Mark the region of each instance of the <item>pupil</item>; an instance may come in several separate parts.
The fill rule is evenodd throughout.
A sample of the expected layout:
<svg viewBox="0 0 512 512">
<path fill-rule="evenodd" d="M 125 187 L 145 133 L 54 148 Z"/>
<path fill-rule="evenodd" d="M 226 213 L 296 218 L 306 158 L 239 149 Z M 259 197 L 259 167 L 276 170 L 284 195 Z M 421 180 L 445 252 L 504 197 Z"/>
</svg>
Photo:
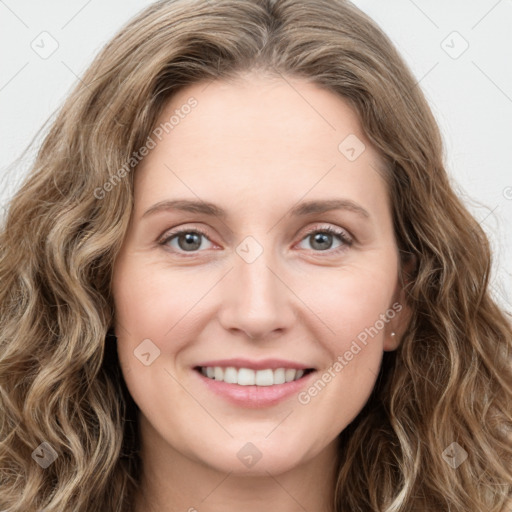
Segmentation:
<svg viewBox="0 0 512 512">
<path fill-rule="evenodd" d="M 179 244 L 181 249 L 187 250 L 188 249 L 198 249 L 201 245 L 200 241 L 200 237 L 201 235 L 194 233 L 188 233 L 179 238 L 181 239 L 184 238 L 187 244 L 184 248 L 180 242 Z"/>
<path fill-rule="evenodd" d="M 327 243 L 328 247 L 327 246 L 321 244 L 326 244 L 324 243 L 331 241 L 328 239 L 332 236 L 330 234 L 322 233 L 318 233 L 314 236 L 313 247 L 318 243 L 320 247 L 314 247 L 323 250 L 324 250 L 329 248 L 331 244 Z"/>
</svg>

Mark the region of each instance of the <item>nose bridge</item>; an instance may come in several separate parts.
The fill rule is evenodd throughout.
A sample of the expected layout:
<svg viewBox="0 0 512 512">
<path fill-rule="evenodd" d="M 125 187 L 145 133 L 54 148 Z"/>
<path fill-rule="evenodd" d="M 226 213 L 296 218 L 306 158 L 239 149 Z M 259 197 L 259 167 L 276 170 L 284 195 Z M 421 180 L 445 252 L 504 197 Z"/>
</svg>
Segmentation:
<svg viewBox="0 0 512 512">
<path fill-rule="evenodd" d="M 268 336 L 272 331 L 285 329 L 292 325 L 295 317 L 290 299 L 291 292 L 282 281 L 279 275 L 278 262 L 272 247 L 264 247 L 262 242 L 251 236 L 247 236 L 236 248 L 233 263 L 234 267 L 229 279 L 225 284 L 228 288 L 223 296 L 221 320 L 225 328 L 242 330 L 251 338 Z M 265 237 L 266 243 L 270 243 L 271 237 Z"/>
<path fill-rule="evenodd" d="M 252 305 L 252 309 L 258 309 L 262 311 L 277 301 L 277 294 L 283 291 L 276 288 L 279 288 L 275 274 L 270 269 L 275 267 L 271 249 L 269 247 L 253 260 L 247 260 L 242 257 L 235 263 L 236 277 L 240 280 L 239 301 Z M 251 247 L 251 251 L 255 250 Z"/>
</svg>

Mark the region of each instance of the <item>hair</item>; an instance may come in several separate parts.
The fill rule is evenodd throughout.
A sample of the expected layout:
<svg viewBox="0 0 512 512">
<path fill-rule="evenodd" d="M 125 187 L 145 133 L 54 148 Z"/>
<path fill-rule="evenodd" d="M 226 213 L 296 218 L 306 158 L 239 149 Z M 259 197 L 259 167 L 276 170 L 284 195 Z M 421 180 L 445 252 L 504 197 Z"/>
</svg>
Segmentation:
<svg viewBox="0 0 512 512">
<path fill-rule="evenodd" d="M 339 436 L 338 471 L 332 506 L 336 512 L 504 511 L 512 496 L 512 330 L 509 313 L 498 306 L 490 290 L 491 253 L 487 236 L 454 192 L 443 163 L 444 147 L 438 126 L 417 81 L 387 36 L 367 15 L 346 0 L 179 0 L 155 2 L 129 21 L 99 53 L 58 112 L 38 152 L 29 174 L 11 201 L 0 232 L 0 507 L 4 512 L 57 511 L 129 512 L 142 475 L 137 424 L 137 408 L 124 383 L 111 333 L 115 311 L 111 287 L 112 268 L 127 229 L 133 206 L 133 172 L 118 173 L 146 142 L 163 108 L 175 92 L 197 82 L 235 78 L 253 70 L 277 77 L 295 77 L 307 80 L 345 99 L 358 113 L 364 133 L 382 156 L 402 270 L 413 257 L 417 267 L 407 276 L 406 297 L 413 313 L 397 350 L 384 353 L 380 373 L 367 404 Z M 44 470 L 33 459 L 32 453 L 44 440 L 54 449 L 58 457 Z M 467 452 L 467 459 L 455 469 L 444 460 L 443 453 L 454 441 Z"/>
</svg>

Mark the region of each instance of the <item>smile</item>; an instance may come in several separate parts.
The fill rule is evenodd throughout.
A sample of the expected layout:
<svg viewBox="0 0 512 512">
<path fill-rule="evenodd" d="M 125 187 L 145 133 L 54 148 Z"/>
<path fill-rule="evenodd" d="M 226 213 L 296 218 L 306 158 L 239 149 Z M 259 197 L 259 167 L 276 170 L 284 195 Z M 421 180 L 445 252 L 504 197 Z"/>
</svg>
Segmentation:
<svg viewBox="0 0 512 512">
<path fill-rule="evenodd" d="M 263 369 L 257 370 L 242 367 L 238 368 L 232 366 L 228 367 L 212 366 L 204 366 L 194 368 L 204 376 L 210 379 L 231 384 L 237 384 L 241 386 L 270 386 L 282 384 L 298 380 L 307 374 L 313 371 L 313 369 L 299 369 L 289 368 Z"/>
</svg>

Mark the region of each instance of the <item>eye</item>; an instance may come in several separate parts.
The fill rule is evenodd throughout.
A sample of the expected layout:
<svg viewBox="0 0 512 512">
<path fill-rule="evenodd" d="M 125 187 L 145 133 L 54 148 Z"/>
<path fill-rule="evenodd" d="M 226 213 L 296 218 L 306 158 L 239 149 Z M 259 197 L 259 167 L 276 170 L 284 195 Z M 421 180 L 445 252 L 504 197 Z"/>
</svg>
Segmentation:
<svg viewBox="0 0 512 512">
<path fill-rule="evenodd" d="M 344 250 L 352 245 L 353 241 L 344 230 L 338 229 L 328 226 L 321 228 L 317 226 L 307 232 L 305 237 L 301 241 L 312 239 L 311 244 L 315 252 L 323 252 L 336 253 Z M 203 244 L 203 239 L 209 240 L 208 235 L 199 228 L 189 229 L 186 228 L 169 232 L 165 234 L 163 239 L 158 244 L 171 247 L 173 251 L 178 253 L 183 252 L 193 253 L 206 248 Z M 332 250 L 333 238 L 338 238 L 340 245 Z"/>
<path fill-rule="evenodd" d="M 192 229 L 183 229 L 174 231 L 166 234 L 165 238 L 158 243 L 169 246 L 178 252 L 182 251 L 185 252 L 194 252 L 203 247 L 202 246 L 202 238 L 208 239 L 206 234 L 201 230 L 197 228 Z M 171 242 L 176 242 L 178 247 L 171 245 Z"/>
<path fill-rule="evenodd" d="M 320 228 L 318 226 L 308 231 L 302 241 L 311 239 L 311 245 L 316 252 L 320 252 L 327 251 L 336 253 L 337 252 L 342 251 L 351 246 L 353 242 L 344 230 L 338 229 L 328 226 Z M 333 239 L 337 237 L 341 241 L 340 245 L 331 251 Z"/>
</svg>

